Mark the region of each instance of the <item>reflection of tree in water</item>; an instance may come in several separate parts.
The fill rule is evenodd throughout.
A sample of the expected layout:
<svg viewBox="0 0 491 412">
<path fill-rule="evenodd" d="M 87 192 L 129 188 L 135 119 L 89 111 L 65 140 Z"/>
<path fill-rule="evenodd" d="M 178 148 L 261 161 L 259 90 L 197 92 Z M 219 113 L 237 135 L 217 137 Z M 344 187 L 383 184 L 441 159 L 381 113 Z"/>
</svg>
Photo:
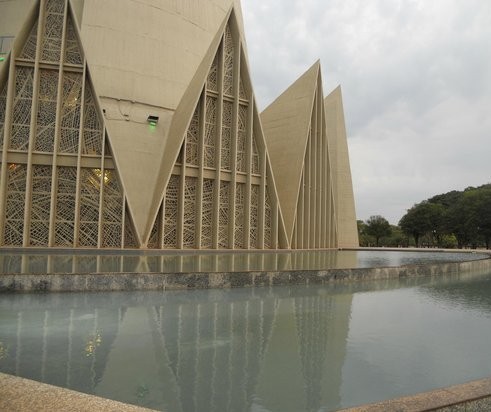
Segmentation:
<svg viewBox="0 0 491 412">
<path fill-rule="evenodd" d="M 445 282 L 444 280 L 433 285 L 420 288 L 421 293 L 430 296 L 435 300 L 454 307 L 460 307 L 467 309 L 482 311 L 491 314 L 491 274 L 482 276 L 462 275 L 456 278 L 454 277 Z"/>
</svg>

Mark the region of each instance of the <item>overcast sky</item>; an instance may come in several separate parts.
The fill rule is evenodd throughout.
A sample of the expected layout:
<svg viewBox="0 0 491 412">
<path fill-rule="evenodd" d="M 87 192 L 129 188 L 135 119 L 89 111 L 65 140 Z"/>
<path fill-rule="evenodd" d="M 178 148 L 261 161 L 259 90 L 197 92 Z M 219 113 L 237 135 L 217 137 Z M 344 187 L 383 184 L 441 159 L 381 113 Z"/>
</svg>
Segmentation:
<svg viewBox="0 0 491 412">
<path fill-rule="evenodd" d="M 266 107 L 317 60 L 321 60 L 324 91 L 326 95 L 339 84 L 342 88 L 356 207 L 358 219 L 364 220 L 379 213 L 395 225 L 412 205 L 437 194 L 491 182 L 491 0 L 241 0 L 253 82 L 260 111 Z"/>
</svg>

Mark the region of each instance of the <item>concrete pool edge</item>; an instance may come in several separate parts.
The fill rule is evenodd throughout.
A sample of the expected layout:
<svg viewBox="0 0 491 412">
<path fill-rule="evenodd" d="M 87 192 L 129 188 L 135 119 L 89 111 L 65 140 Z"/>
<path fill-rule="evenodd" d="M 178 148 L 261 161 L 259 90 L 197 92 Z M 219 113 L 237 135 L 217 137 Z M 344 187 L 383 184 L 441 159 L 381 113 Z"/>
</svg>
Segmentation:
<svg viewBox="0 0 491 412">
<path fill-rule="evenodd" d="M 406 278 L 428 276 L 439 276 L 475 272 L 483 272 L 491 270 L 491 255 L 487 252 L 481 252 L 489 257 L 477 260 L 388 267 L 341 269 L 232 272 L 166 273 L 101 273 L 93 274 L 89 273 L 31 274 L 0 274 L 0 293 L 19 292 L 90 292 L 113 291 L 206 289 L 217 288 L 258 287 L 293 285 L 327 284 L 334 282 L 346 282 Z"/>
<path fill-rule="evenodd" d="M 396 398 L 390 400 L 344 409 L 338 412 L 373 412 L 377 411 L 392 412 L 410 411 L 419 412 L 429 411 L 452 412 L 468 412 L 487 411 L 491 410 L 491 377 L 438 389 L 413 395 Z"/>
<path fill-rule="evenodd" d="M 0 410 L 14 412 L 35 411 L 56 411 L 69 410 L 73 412 L 98 411 L 147 412 L 152 410 L 137 406 L 107 399 L 15 376 L 0 373 Z M 486 378 L 417 394 L 340 410 L 339 412 L 373 412 L 377 411 L 392 412 L 410 411 L 414 412 L 435 411 L 443 412 L 484 411 L 491 410 L 491 377 Z"/>
<path fill-rule="evenodd" d="M 19 377 L 0 373 L 0 410 L 12 412 L 33 411 L 41 412 L 44 411 L 68 411 L 75 412 L 102 411 L 135 412 L 151 412 L 153 410 L 75 391 Z"/>
</svg>

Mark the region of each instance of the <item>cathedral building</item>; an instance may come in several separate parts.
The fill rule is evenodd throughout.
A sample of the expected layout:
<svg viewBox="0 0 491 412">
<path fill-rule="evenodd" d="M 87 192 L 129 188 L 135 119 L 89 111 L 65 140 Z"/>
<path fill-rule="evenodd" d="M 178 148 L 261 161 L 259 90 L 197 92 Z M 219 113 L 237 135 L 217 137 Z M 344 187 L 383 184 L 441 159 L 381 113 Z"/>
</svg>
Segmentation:
<svg viewBox="0 0 491 412">
<path fill-rule="evenodd" d="M 318 61 L 262 113 L 258 111 L 251 79 L 239 0 L 4 0 L 0 2 L 0 247 L 98 248 L 103 249 L 315 249 L 359 246 L 340 88 L 324 98 L 320 65 Z"/>
</svg>

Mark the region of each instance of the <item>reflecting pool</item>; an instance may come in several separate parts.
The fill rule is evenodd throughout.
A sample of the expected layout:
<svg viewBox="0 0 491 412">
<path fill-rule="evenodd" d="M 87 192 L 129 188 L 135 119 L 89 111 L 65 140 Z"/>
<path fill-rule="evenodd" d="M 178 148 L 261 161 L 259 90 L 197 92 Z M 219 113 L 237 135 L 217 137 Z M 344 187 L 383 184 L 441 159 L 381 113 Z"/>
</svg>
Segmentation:
<svg viewBox="0 0 491 412">
<path fill-rule="evenodd" d="M 0 371 L 122 401 L 170 412 L 253 411 L 327 411 L 419 392 L 491 376 L 491 273 L 484 275 L 465 275 L 315 286 L 153 292 L 62 294 L 2 294 L 0 301 Z"/>
<path fill-rule="evenodd" d="M 194 253 L 149 253 L 141 254 L 127 251 L 109 254 L 101 254 L 85 252 L 56 254 L 51 251 L 29 252 L 17 252 L 4 249 L 0 251 L 0 273 L 29 273 L 33 274 L 48 273 L 158 273 L 223 272 L 262 271 L 338 269 L 349 268 L 363 268 L 417 264 L 427 264 L 450 261 L 454 262 L 487 258 L 487 254 L 432 251 L 421 251 L 341 250 L 257 252 L 242 253 L 237 251 L 226 253 L 214 252 Z"/>
</svg>

